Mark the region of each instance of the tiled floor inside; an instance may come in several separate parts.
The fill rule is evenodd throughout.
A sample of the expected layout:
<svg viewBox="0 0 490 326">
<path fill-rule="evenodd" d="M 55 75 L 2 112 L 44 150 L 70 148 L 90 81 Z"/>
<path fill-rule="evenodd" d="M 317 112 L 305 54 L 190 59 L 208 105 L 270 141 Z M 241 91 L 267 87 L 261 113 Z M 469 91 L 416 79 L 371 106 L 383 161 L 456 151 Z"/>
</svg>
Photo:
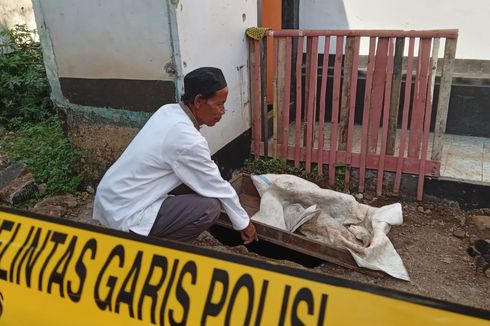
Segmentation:
<svg viewBox="0 0 490 326">
<path fill-rule="evenodd" d="M 441 160 L 441 176 L 446 177 L 470 181 L 476 181 L 490 183 L 490 138 L 466 136 L 447 134 L 444 137 L 444 143 L 443 152 Z M 354 125 L 354 131 L 353 152 L 359 152 L 362 129 L 361 125 Z M 327 148 L 330 140 L 330 123 L 324 124 L 324 143 Z M 289 134 L 289 145 L 295 144 L 295 136 L 294 132 L 295 128 L 294 122 L 290 125 Z M 395 148 L 395 152 L 398 153 L 399 148 L 400 130 L 398 130 Z M 430 158 L 433 135 L 431 134 L 429 140 L 428 153 L 427 157 Z M 381 143 L 381 129 L 378 139 L 378 153 Z M 303 129 L 300 133 L 301 142 L 304 134 Z M 316 148 L 317 140 L 317 136 L 314 140 Z M 316 132 L 318 129 L 318 123 L 315 127 Z M 408 134 L 407 136 L 407 145 L 408 143 Z"/>
<path fill-rule="evenodd" d="M 443 154 L 441 164 L 441 176 L 466 180 L 479 181 L 490 183 L 490 139 L 488 138 L 465 136 L 446 134 L 445 138 Z"/>
</svg>

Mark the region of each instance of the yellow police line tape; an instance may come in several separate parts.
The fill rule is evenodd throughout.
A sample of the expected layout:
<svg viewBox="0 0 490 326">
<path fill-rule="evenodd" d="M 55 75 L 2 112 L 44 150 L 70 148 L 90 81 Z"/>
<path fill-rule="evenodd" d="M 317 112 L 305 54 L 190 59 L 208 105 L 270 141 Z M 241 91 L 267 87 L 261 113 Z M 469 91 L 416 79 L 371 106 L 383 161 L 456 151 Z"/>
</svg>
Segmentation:
<svg viewBox="0 0 490 326">
<path fill-rule="evenodd" d="M 0 325 L 137 325 L 146 324 L 169 325 L 449 325 L 490 325 L 490 312 L 482 310 L 374 287 L 243 257 L 172 242 L 140 237 L 105 229 L 8 209 L 0 209 Z"/>
</svg>

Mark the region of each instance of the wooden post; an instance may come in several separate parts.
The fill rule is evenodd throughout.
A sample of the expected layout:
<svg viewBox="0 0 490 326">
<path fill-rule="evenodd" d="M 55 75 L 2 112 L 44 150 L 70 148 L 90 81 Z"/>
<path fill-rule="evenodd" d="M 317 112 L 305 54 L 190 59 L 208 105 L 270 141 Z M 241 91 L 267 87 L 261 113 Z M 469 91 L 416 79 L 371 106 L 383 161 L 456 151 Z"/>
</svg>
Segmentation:
<svg viewBox="0 0 490 326">
<path fill-rule="evenodd" d="M 286 37 L 275 38 L 277 46 L 275 47 L 276 51 L 274 83 L 274 92 L 273 111 L 275 112 L 274 119 L 274 157 L 282 157 L 283 152 L 278 150 L 278 144 L 281 145 L 287 144 L 287 137 L 285 141 L 282 130 L 279 130 L 279 126 L 284 120 L 284 114 L 286 70 L 285 62 L 286 58 Z M 283 159 L 287 159 L 285 156 Z"/>
<path fill-rule="evenodd" d="M 383 109 L 382 133 L 380 154 L 378 166 L 377 185 L 377 194 L 381 196 L 382 190 L 382 184 L 384 176 L 385 157 L 386 151 L 387 140 L 388 130 L 388 126 L 391 91 L 391 79 L 393 71 L 394 57 L 394 46 L 391 38 L 388 45 L 388 63 L 386 75 L 385 94 Z"/>
<path fill-rule="evenodd" d="M 432 106 L 431 91 L 432 93 L 431 79 L 428 79 L 427 92 L 425 108 L 425 117 L 423 129 L 422 147 L 421 154 L 419 169 L 418 182 L 417 191 L 417 195 L 416 197 L 418 201 L 421 201 L 423 197 L 423 191 L 425 176 L 425 170 L 427 154 L 429 133 L 430 131 L 430 125 Z"/>
<path fill-rule="evenodd" d="M 388 134 L 386 154 L 389 155 L 394 155 L 397 131 L 398 116 L 399 112 L 400 99 L 400 95 L 402 80 L 402 72 L 403 54 L 405 43 L 405 38 L 397 38 L 395 48 L 394 67 L 392 77 L 391 99 L 390 108 L 390 113 L 388 127 Z"/>
<path fill-rule="evenodd" d="M 337 139 L 340 97 L 341 78 L 341 74 L 343 54 L 343 49 L 344 37 L 336 35 L 336 52 L 334 70 L 334 78 L 332 106 L 332 120 L 330 140 L 329 155 L 329 168 L 328 181 L 330 186 L 335 185 L 336 169 Z"/>
<path fill-rule="evenodd" d="M 315 121 L 315 117 L 314 112 L 316 104 L 317 80 L 318 56 L 318 36 L 311 37 L 311 44 L 308 50 L 312 52 L 309 55 L 309 62 L 307 63 L 308 77 L 305 82 L 308 86 L 308 91 L 306 99 L 305 117 L 306 125 L 306 141 L 305 152 L 306 156 L 305 159 L 306 167 L 305 165 L 306 172 L 311 172 L 311 163 L 313 147 L 314 143 L 313 138 L 313 133 Z"/>
<path fill-rule="evenodd" d="M 414 94 L 413 107 L 411 116 L 409 141 L 408 152 L 408 157 L 419 158 L 420 156 L 420 149 L 423 131 L 423 122 L 425 107 L 427 96 L 427 87 L 430 70 L 430 58 L 431 38 L 421 38 L 419 46 L 418 68 Z"/>
<path fill-rule="evenodd" d="M 360 158 L 359 181 L 359 193 L 364 191 L 365 176 L 366 168 L 366 163 L 368 140 L 368 131 L 370 122 L 371 92 L 373 77 L 375 59 L 376 37 L 370 37 L 369 53 L 367 70 L 366 83 L 364 98 L 363 113 L 362 126 L 361 147 Z"/>
<path fill-rule="evenodd" d="M 398 157 L 397 166 L 393 191 L 397 195 L 399 192 L 404 162 L 405 150 L 406 137 L 408 125 L 408 120 L 410 104 L 413 67 L 414 47 L 415 42 L 415 38 L 411 37 L 409 40 L 409 44 L 407 62 L 405 85 L 404 105 L 402 115 L 402 127 L 400 137 L 399 153 Z"/>
<path fill-rule="evenodd" d="M 370 113 L 371 115 L 369 129 L 368 149 L 370 153 L 376 153 L 378 145 L 378 136 L 381 117 L 386 79 L 386 75 L 388 47 L 389 38 L 384 37 L 378 39 L 378 43 L 376 51 L 374 74 L 371 92 Z"/>
<path fill-rule="evenodd" d="M 264 146 L 264 157 L 268 159 L 268 150 L 269 138 L 268 123 L 269 121 L 267 103 L 267 69 L 266 65 L 267 61 L 267 38 L 265 37 L 260 41 L 261 45 L 261 50 L 260 61 L 262 69 L 261 70 L 261 95 L 262 95 L 261 99 L 262 119 L 262 134 Z"/>
<path fill-rule="evenodd" d="M 325 114 L 326 98 L 326 93 L 328 77 L 328 67 L 330 44 L 330 36 L 326 36 L 324 42 L 324 47 L 322 67 L 322 74 L 320 96 L 319 124 L 318 133 L 318 149 L 317 153 L 318 157 L 318 173 L 320 176 L 323 175 L 323 165 L 324 161 L 323 159 L 324 137 Z"/>
<path fill-rule="evenodd" d="M 344 66 L 343 73 L 342 92 L 340 113 L 339 130 L 339 150 L 345 151 L 347 146 L 347 137 L 349 121 L 351 94 L 352 73 L 355 41 L 355 37 L 347 37 L 345 53 Z"/>
<path fill-rule="evenodd" d="M 300 163 L 301 147 L 302 147 L 301 140 L 301 129 L 302 123 L 301 119 L 302 99 L 302 63 L 303 49 L 304 37 L 300 36 L 297 41 L 296 72 L 295 70 L 296 78 L 296 92 L 295 96 L 296 102 L 295 125 L 295 148 L 294 157 L 295 167 L 299 167 Z"/>
<path fill-rule="evenodd" d="M 285 52 L 285 63 L 284 61 L 285 75 L 284 93 L 283 108 L 282 110 L 283 114 L 283 135 L 282 139 L 283 149 L 283 157 L 287 162 L 288 156 L 289 135 L 290 113 L 290 103 L 291 81 L 291 75 L 292 53 L 292 37 L 286 37 Z"/>
<path fill-rule="evenodd" d="M 255 158 L 257 160 L 260 156 L 261 128 L 261 84 L 260 51 L 259 41 L 253 39 L 249 39 L 249 54 L 250 66 L 249 70 L 250 78 L 251 103 L 252 119 L 252 132 L 253 146 L 252 146 Z"/>
<path fill-rule="evenodd" d="M 346 160 L 346 166 L 345 173 L 344 184 L 347 189 L 350 189 L 350 172 L 352 160 L 352 149 L 354 130 L 354 124 L 357 88 L 358 71 L 359 63 L 359 59 L 360 37 L 355 37 L 353 55 L 352 71 L 351 82 L 349 116 L 348 130 L 347 137 Z"/>
<path fill-rule="evenodd" d="M 446 39 L 444 59 L 442 66 L 442 70 L 437 109 L 437 113 L 434 134 L 434 140 L 432 152 L 432 160 L 441 160 L 443 148 L 443 139 L 446 128 L 447 117 L 450 97 L 455 56 L 457 41 L 456 37 L 453 39 Z"/>
</svg>

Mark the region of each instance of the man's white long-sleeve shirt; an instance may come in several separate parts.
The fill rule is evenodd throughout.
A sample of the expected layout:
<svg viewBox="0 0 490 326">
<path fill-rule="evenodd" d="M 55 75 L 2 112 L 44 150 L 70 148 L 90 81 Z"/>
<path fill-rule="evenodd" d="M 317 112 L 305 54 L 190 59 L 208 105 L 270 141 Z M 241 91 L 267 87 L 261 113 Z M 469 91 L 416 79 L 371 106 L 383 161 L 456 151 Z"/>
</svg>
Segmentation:
<svg viewBox="0 0 490 326">
<path fill-rule="evenodd" d="M 220 200 L 235 229 L 241 231 L 249 225 L 249 217 L 240 204 L 236 192 L 228 182 L 222 179 L 217 166 L 211 159 L 208 143 L 196 128 L 190 118 L 178 104 L 167 104 L 156 111 L 132 141 L 117 161 L 111 166 L 98 185 L 94 205 L 93 217 L 109 227 L 124 231 L 130 230 L 142 235 L 148 235 L 154 223 L 161 205 L 171 190 L 183 183 L 200 195 Z"/>
</svg>

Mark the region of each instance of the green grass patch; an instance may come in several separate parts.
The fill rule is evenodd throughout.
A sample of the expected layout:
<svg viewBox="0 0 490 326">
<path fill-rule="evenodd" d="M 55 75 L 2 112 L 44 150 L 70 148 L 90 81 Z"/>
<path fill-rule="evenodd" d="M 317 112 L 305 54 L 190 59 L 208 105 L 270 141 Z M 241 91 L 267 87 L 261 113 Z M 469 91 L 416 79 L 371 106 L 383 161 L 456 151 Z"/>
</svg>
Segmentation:
<svg viewBox="0 0 490 326">
<path fill-rule="evenodd" d="M 25 163 L 33 174 L 37 184 L 46 183 L 46 191 L 45 195 L 68 192 L 73 194 L 82 181 L 82 176 L 74 175 L 72 167 L 74 163 L 82 157 L 81 153 L 72 149 L 68 141 L 63 132 L 60 121 L 54 117 L 45 121 L 37 123 L 21 123 L 14 120 L 10 121 L 10 127 L 16 130 L 13 134 L 2 137 L 0 144 L 7 154 L 11 162 L 20 162 Z"/>
</svg>

